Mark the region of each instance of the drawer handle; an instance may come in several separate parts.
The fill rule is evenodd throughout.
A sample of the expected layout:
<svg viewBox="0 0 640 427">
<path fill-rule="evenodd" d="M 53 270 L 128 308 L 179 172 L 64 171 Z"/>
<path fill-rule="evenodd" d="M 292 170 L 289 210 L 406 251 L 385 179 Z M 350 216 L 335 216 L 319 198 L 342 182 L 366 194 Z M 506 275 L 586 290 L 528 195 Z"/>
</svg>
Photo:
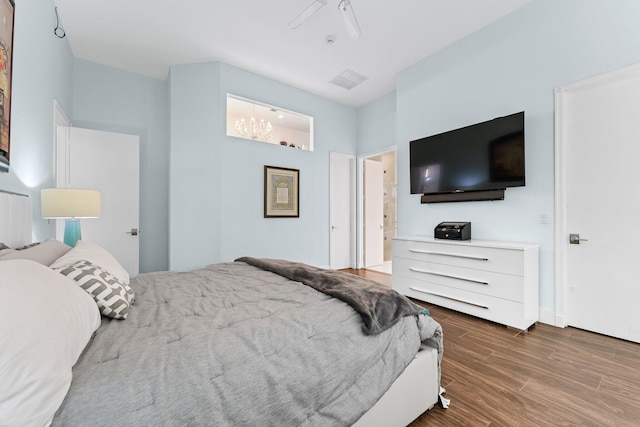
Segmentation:
<svg viewBox="0 0 640 427">
<path fill-rule="evenodd" d="M 415 249 L 410 249 L 410 252 L 422 254 L 435 255 L 439 255 L 452 257 L 468 259 L 484 261 L 488 261 L 490 259 L 483 257 L 479 257 L 464 255 L 455 254 L 438 252 L 427 251 Z"/>
<path fill-rule="evenodd" d="M 418 272 L 421 273 L 425 273 L 438 276 L 456 279 L 470 282 L 485 285 L 489 285 L 489 283 L 487 282 L 472 279 L 460 277 L 457 276 L 434 272 L 417 268 L 411 267 L 410 266 L 410 271 Z"/>
<path fill-rule="evenodd" d="M 490 307 L 486 306 L 472 302 L 456 298 L 441 294 L 427 291 L 418 288 L 412 287 L 409 289 L 426 294 L 443 298 L 462 303 L 480 308 L 489 310 L 489 308 Z"/>
</svg>

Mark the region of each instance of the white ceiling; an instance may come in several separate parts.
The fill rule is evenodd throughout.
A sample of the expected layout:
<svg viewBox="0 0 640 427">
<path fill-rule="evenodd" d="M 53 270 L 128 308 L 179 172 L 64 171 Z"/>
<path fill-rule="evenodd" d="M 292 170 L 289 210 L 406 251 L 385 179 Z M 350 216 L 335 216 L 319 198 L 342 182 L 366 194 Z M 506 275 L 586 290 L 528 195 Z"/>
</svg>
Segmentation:
<svg viewBox="0 0 640 427">
<path fill-rule="evenodd" d="M 351 0 L 363 35 L 357 40 L 349 39 L 337 8 L 338 0 L 327 0 L 327 5 L 296 30 L 289 29 L 288 22 L 314 0 L 54 0 L 74 56 L 160 79 L 167 79 L 170 65 L 219 61 L 250 71 L 344 104 L 356 107 L 363 105 L 395 89 L 395 76 L 399 71 L 447 46 L 526 4 L 531 0 Z M 350 91 L 334 85 L 329 81 L 348 68 L 370 78 Z M 332 45 L 326 43 L 327 36 L 336 37 Z"/>
</svg>

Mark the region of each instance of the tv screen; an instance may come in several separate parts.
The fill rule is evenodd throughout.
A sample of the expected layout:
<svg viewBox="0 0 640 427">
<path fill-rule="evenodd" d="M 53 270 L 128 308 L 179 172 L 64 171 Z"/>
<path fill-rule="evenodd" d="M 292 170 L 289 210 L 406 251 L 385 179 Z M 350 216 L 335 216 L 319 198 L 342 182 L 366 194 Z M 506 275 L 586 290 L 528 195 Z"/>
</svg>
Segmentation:
<svg viewBox="0 0 640 427">
<path fill-rule="evenodd" d="M 500 189 L 525 185 L 524 116 L 524 111 L 514 114 L 416 140 L 410 142 L 410 174 L 412 194 L 427 194 L 450 193 Z"/>
</svg>

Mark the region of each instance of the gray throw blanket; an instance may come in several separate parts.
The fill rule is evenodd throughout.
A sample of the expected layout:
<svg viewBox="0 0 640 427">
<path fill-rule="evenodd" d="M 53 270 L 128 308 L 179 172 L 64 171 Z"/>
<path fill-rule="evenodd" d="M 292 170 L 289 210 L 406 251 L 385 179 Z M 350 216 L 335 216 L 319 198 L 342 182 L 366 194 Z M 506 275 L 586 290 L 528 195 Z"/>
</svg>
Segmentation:
<svg viewBox="0 0 640 427">
<path fill-rule="evenodd" d="M 318 291 L 338 299 L 348 304 L 361 315 L 364 322 L 363 331 L 368 335 L 376 335 L 395 325 L 401 318 L 412 315 L 425 314 L 425 310 L 394 290 L 378 283 L 358 276 L 337 271 L 318 268 L 301 263 L 283 260 L 246 257 L 242 257 L 235 260 L 237 262 L 243 262 L 309 286 Z"/>
</svg>

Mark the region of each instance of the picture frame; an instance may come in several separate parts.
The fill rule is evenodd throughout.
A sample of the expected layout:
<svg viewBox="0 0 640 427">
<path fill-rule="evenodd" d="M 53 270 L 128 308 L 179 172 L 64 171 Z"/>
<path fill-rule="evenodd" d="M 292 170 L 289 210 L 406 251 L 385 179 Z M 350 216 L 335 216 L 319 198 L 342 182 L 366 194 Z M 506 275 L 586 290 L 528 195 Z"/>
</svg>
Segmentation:
<svg viewBox="0 0 640 427">
<path fill-rule="evenodd" d="M 10 132 L 12 88 L 12 69 L 13 47 L 14 24 L 15 6 L 14 0 L 0 0 L 0 109 L 0 172 L 8 172 L 10 159 Z"/>
<path fill-rule="evenodd" d="M 264 217 L 269 218 L 284 217 L 295 218 L 299 218 L 299 184 L 300 172 L 298 169 L 294 169 L 271 166 L 264 166 Z"/>
</svg>

